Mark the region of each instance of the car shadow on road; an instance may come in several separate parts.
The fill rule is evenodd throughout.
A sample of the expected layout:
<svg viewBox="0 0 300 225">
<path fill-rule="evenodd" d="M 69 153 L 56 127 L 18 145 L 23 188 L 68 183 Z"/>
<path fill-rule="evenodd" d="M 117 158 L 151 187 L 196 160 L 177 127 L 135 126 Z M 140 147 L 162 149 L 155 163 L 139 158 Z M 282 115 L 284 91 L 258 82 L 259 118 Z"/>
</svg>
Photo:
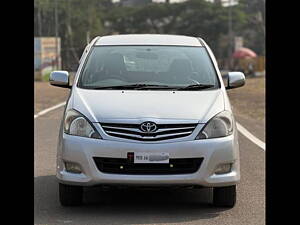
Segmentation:
<svg viewBox="0 0 300 225">
<path fill-rule="evenodd" d="M 104 190 L 96 187 L 84 189 L 84 205 L 79 207 L 63 207 L 59 204 L 58 197 L 58 185 L 55 176 L 41 176 L 34 179 L 34 211 L 36 224 L 63 224 L 67 223 L 86 224 L 131 224 L 170 223 L 180 223 L 211 218 L 218 217 L 221 212 L 229 209 L 215 207 L 211 204 L 212 198 L 211 189 L 196 189 L 192 190 L 182 189 L 173 190 L 145 189 Z"/>
</svg>

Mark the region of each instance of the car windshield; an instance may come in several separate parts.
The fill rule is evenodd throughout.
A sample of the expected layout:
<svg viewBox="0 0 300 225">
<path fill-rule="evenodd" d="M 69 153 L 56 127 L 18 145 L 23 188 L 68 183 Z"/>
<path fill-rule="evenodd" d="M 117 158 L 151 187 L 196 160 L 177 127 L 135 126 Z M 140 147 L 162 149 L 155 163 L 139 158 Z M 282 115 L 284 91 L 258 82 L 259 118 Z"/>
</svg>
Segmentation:
<svg viewBox="0 0 300 225">
<path fill-rule="evenodd" d="M 217 88 L 219 84 L 217 78 L 217 76 L 211 61 L 204 47 L 176 46 L 95 46 L 92 51 L 86 62 L 83 70 L 79 78 L 78 87 L 88 89 L 115 88 L 151 88 L 159 89 L 162 88 L 181 88 L 183 90 L 194 90 L 195 85 L 201 89 L 210 88 Z M 183 89 L 191 85 L 194 88 Z"/>
</svg>

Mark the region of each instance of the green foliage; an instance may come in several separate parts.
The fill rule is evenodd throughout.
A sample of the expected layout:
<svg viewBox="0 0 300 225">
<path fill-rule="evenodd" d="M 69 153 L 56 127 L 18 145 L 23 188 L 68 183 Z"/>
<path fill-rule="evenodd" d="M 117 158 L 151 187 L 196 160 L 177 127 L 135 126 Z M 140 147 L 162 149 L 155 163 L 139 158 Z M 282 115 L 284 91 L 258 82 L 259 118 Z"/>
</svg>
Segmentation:
<svg viewBox="0 0 300 225">
<path fill-rule="evenodd" d="M 34 35 L 38 37 L 41 36 L 47 37 L 48 36 L 55 36 L 55 2 L 57 1 L 58 32 L 61 39 L 61 51 L 63 68 L 71 70 L 76 66 L 83 50 L 88 41 L 94 37 L 99 35 L 103 35 L 105 32 L 102 19 L 108 6 L 109 7 L 113 6 L 109 0 L 34 0 Z"/>
<path fill-rule="evenodd" d="M 35 8 L 34 13 L 34 30 L 35 36 L 55 36 L 55 1 L 58 2 L 57 8 L 58 14 L 58 25 L 59 35 L 62 39 L 62 55 L 63 67 L 69 70 L 73 65 L 77 65 L 78 60 L 87 42 L 87 38 L 91 39 L 99 35 L 104 35 L 116 33 L 124 34 L 137 33 L 150 33 L 173 34 L 200 36 L 204 38 L 216 54 L 217 58 L 223 58 L 227 56 L 228 40 L 228 12 L 229 8 L 203 0 L 191 0 L 181 3 L 174 4 L 156 3 L 152 3 L 144 6 L 128 7 L 123 7 L 118 4 L 114 4 L 109 0 L 35 0 L 34 3 Z M 232 13 L 233 29 L 234 35 L 243 37 L 245 46 L 251 48 L 259 54 L 264 54 L 264 47 L 265 29 L 264 22 L 265 18 L 264 5 L 264 0 L 239 0 L 240 4 L 232 7 Z"/>
<path fill-rule="evenodd" d="M 250 48 L 254 50 L 257 54 L 264 55 L 265 53 L 265 0 L 240 0 L 240 2 L 239 6 L 241 10 L 245 15 L 245 18 L 246 22 L 240 31 L 241 36 L 248 37 L 246 38 L 245 39 L 245 45 Z"/>
<path fill-rule="evenodd" d="M 46 72 L 46 73 L 42 75 L 42 81 L 47 81 L 48 83 L 50 75 L 51 72 Z"/>
</svg>

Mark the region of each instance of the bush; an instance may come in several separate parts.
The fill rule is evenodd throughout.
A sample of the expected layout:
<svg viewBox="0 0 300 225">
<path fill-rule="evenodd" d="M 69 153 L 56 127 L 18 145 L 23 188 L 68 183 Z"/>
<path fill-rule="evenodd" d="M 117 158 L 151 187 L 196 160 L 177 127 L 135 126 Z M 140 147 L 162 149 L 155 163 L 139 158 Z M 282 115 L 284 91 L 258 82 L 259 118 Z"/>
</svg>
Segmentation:
<svg viewBox="0 0 300 225">
<path fill-rule="evenodd" d="M 42 81 L 47 81 L 48 83 L 50 75 L 51 72 L 48 72 L 42 75 Z"/>
</svg>

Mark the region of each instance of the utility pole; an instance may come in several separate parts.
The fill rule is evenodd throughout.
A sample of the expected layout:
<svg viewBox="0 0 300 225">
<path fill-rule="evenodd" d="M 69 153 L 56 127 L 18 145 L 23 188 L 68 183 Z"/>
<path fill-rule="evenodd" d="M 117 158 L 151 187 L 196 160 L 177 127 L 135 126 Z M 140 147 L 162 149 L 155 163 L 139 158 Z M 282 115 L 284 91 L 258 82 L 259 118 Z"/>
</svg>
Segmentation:
<svg viewBox="0 0 300 225">
<path fill-rule="evenodd" d="M 70 50 L 73 56 L 76 61 L 77 64 L 79 60 L 79 58 L 73 44 L 73 38 L 71 22 L 71 14 L 70 1 L 66 1 L 68 2 L 68 17 L 67 24 L 68 38 L 69 36 L 68 42 L 68 46 L 67 44 L 68 51 Z M 70 65 L 72 65 L 72 60 L 71 63 Z"/>
<path fill-rule="evenodd" d="M 92 12 L 92 7 L 94 6 L 89 4 L 88 7 L 88 29 L 86 33 L 86 40 L 88 45 L 90 41 L 90 31 L 92 30 L 91 26 L 92 22 L 92 16 L 91 18 Z"/>
<path fill-rule="evenodd" d="M 37 5 L 37 13 L 38 27 L 38 36 L 41 37 L 42 35 L 42 28 L 41 13 L 41 8 L 39 2 Z"/>
<path fill-rule="evenodd" d="M 90 33 L 89 29 L 86 33 L 86 44 L 89 44 L 90 40 Z"/>
<path fill-rule="evenodd" d="M 228 69 L 230 70 L 232 65 L 232 61 L 231 59 L 233 51 L 232 53 L 233 46 L 232 48 L 233 44 L 232 25 L 232 0 L 227 1 L 229 2 L 228 9 L 228 37 L 229 41 L 228 50 L 228 64 L 229 68 Z"/>
<path fill-rule="evenodd" d="M 57 0 L 55 0 L 55 36 L 56 52 L 56 69 L 58 69 L 59 61 L 59 56 L 58 41 L 58 21 L 57 6 Z"/>
</svg>

